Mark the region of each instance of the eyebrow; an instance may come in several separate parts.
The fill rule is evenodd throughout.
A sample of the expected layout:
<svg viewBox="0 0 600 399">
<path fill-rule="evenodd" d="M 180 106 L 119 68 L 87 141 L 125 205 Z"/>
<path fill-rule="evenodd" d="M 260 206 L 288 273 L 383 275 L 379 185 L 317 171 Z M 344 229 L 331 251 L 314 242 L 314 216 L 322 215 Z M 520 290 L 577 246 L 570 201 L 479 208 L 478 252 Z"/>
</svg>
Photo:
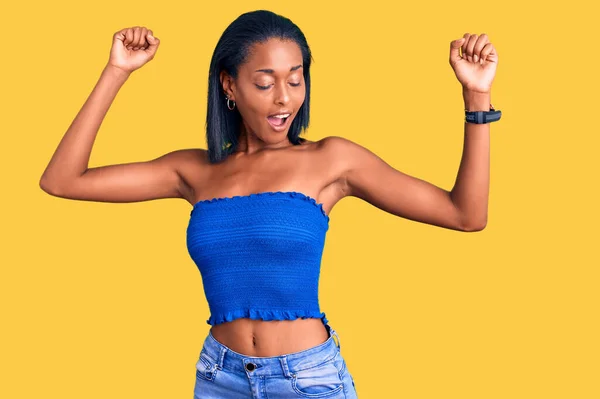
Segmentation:
<svg viewBox="0 0 600 399">
<path fill-rule="evenodd" d="M 272 69 L 259 69 L 254 72 L 262 72 L 272 74 L 274 73 L 274 70 Z M 302 67 L 301 63 L 300 65 L 293 66 L 290 70 L 290 72 L 294 71 Z"/>
</svg>

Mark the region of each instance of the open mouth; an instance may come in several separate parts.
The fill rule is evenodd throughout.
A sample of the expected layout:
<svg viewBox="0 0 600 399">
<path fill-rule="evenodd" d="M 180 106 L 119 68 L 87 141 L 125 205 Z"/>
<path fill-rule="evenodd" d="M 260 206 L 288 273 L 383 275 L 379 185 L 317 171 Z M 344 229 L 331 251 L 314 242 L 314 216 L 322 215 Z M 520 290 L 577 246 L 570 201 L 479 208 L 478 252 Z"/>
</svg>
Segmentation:
<svg viewBox="0 0 600 399">
<path fill-rule="evenodd" d="M 272 128 L 278 131 L 284 130 L 287 127 L 291 114 L 285 114 L 283 115 L 276 115 L 267 117 L 267 119 Z"/>
</svg>

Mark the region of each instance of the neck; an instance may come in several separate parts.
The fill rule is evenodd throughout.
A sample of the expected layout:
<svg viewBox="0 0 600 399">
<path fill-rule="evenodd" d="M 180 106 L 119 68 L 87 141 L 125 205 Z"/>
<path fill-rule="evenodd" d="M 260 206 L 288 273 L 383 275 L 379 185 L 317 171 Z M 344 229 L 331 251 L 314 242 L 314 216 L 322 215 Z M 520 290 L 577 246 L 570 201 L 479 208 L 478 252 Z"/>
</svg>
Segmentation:
<svg viewBox="0 0 600 399">
<path fill-rule="evenodd" d="M 293 145 L 286 136 L 285 140 L 277 143 L 267 143 L 262 140 L 243 123 L 238 136 L 238 142 L 236 150 L 232 153 L 239 153 L 249 155 L 265 150 L 274 149 L 279 149 L 289 147 Z"/>
</svg>

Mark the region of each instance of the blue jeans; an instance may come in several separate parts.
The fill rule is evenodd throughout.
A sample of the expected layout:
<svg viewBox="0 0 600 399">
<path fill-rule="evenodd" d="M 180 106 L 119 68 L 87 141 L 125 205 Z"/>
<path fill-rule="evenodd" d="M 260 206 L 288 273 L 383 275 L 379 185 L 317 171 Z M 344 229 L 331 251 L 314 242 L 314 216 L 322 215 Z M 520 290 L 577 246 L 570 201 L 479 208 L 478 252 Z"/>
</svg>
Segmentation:
<svg viewBox="0 0 600 399">
<path fill-rule="evenodd" d="M 272 357 L 256 357 L 243 355 L 218 342 L 210 331 L 205 340 L 196 365 L 196 381 L 194 391 L 194 399 L 240 399 L 244 398 L 263 399 L 314 398 L 343 399 L 358 399 L 353 379 L 341 354 L 339 336 L 327 323 L 325 325 L 330 337 L 323 343 L 303 351 Z M 333 338 L 337 337 L 337 344 Z"/>
</svg>

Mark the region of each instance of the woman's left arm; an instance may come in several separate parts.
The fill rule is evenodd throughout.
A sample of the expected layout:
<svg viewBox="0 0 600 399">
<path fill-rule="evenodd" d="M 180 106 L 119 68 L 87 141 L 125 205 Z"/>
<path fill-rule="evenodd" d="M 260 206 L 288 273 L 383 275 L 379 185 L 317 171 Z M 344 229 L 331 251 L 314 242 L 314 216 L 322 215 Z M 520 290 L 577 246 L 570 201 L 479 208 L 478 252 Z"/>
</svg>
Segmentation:
<svg viewBox="0 0 600 399">
<path fill-rule="evenodd" d="M 407 219 L 460 231 L 479 231 L 484 229 L 487 223 L 490 164 L 490 124 L 475 124 L 464 122 L 464 144 L 462 157 L 454 187 L 450 192 L 430 183 L 403 173 L 395 169 L 369 150 L 349 140 L 339 137 L 330 137 L 332 151 L 343 185 L 345 195 L 358 197 L 387 212 Z M 466 111 L 490 111 L 491 87 L 498 59 L 494 46 L 488 42 L 486 35 L 471 35 L 467 33 L 463 38 L 451 42 L 450 63 L 463 87 L 463 96 Z M 458 50 L 462 44 L 463 55 L 461 57 Z"/>
</svg>

